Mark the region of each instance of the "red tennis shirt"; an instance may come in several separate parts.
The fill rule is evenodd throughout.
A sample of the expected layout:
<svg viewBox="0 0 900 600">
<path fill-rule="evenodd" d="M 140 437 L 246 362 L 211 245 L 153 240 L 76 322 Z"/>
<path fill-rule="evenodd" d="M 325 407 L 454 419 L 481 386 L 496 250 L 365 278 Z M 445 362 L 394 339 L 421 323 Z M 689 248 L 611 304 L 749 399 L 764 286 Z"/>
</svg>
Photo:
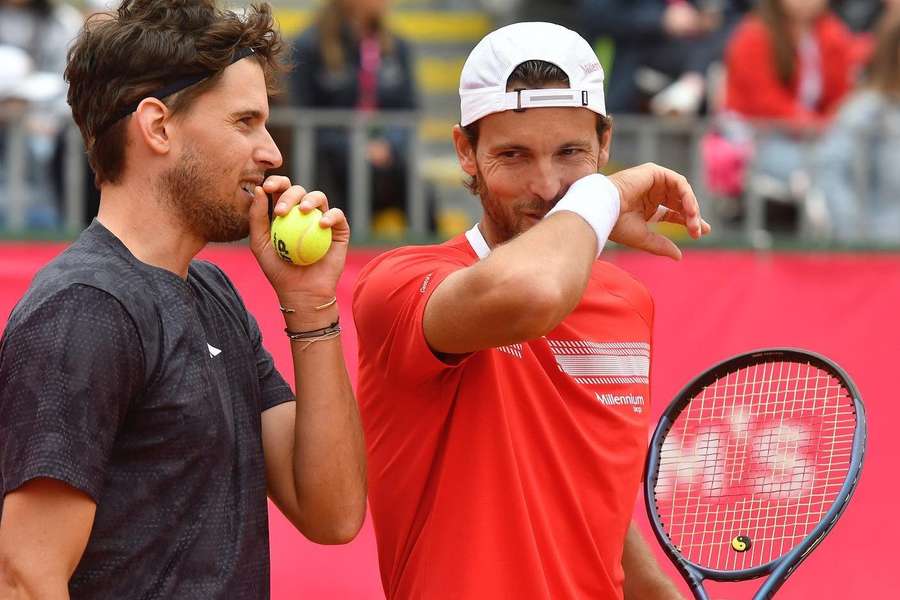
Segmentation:
<svg viewBox="0 0 900 600">
<path fill-rule="evenodd" d="M 362 271 L 355 290 L 353 307 L 359 339 L 358 394 L 367 442 L 370 506 L 374 521 L 383 587 L 388 598 L 441 599 L 616 599 L 622 597 L 622 548 L 639 486 L 648 438 L 650 351 L 653 305 L 647 289 L 616 266 L 597 260 L 581 303 L 558 327 L 541 339 L 475 352 L 453 366 L 435 357 L 423 335 L 423 314 L 430 295 L 450 273 L 473 264 L 490 251 L 476 228 L 442 245 L 400 248 L 377 257 Z"/>
</svg>

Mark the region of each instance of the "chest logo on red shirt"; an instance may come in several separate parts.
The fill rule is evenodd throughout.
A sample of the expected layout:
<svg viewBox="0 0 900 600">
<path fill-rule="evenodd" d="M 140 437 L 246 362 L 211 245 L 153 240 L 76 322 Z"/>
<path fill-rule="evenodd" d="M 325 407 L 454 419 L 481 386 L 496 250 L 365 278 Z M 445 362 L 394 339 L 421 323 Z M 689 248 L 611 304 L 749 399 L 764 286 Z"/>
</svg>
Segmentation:
<svg viewBox="0 0 900 600">
<path fill-rule="evenodd" d="M 555 340 L 547 338 L 547 342 L 560 370 L 572 377 L 579 384 L 647 384 L 649 379 L 650 351 L 649 343 L 643 342 L 610 342 L 606 343 L 580 340 Z"/>
<path fill-rule="evenodd" d="M 637 414 L 642 414 L 645 402 L 643 395 L 630 394 L 620 395 L 594 393 L 597 401 L 606 406 L 631 406 L 633 412 Z"/>
</svg>

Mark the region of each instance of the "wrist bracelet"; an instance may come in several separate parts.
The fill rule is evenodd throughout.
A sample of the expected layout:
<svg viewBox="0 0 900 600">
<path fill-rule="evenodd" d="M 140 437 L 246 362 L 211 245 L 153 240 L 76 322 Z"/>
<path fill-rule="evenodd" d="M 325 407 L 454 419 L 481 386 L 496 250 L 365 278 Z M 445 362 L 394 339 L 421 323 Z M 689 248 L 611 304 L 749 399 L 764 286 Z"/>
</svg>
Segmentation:
<svg viewBox="0 0 900 600">
<path fill-rule="evenodd" d="M 312 338 L 308 338 L 298 339 L 291 338 L 292 342 L 298 341 L 299 342 L 305 342 L 303 346 L 300 349 L 300 351 L 304 351 L 311 345 L 316 342 L 329 340 L 336 338 L 340 336 L 340 328 L 339 328 L 331 333 L 324 335 Z"/>
<path fill-rule="evenodd" d="M 575 181 L 563 197 L 547 214 L 544 218 L 561 211 L 568 211 L 576 213 L 581 217 L 593 228 L 598 241 L 597 255 L 599 256 L 609 236 L 619 217 L 621 200 L 619 192 L 615 185 L 605 176 L 601 174 L 593 174 Z"/>
<path fill-rule="evenodd" d="M 341 328 L 338 320 L 326 327 L 315 330 L 299 332 L 294 332 L 287 329 L 284 330 L 291 342 L 306 342 L 300 350 L 305 351 L 311 345 L 316 342 L 333 339 L 339 336 L 341 332 Z"/>
<path fill-rule="evenodd" d="M 328 326 L 315 330 L 295 332 L 285 328 L 285 332 L 289 339 L 293 341 L 299 341 L 306 340 L 336 333 L 340 333 L 341 329 L 339 319 Z"/>
<path fill-rule="evenodd" d="M 337 300 L 336 296 L 330 300 L 322 305 L 315 306 L 312 308 L 316 311 L 320 311 L 333 305 L 336 304 Z M 295 313 L 297 311 L 295 309 L 279 305 L 279 308 L 282 313 L 287 314 Z"/>
</svg>

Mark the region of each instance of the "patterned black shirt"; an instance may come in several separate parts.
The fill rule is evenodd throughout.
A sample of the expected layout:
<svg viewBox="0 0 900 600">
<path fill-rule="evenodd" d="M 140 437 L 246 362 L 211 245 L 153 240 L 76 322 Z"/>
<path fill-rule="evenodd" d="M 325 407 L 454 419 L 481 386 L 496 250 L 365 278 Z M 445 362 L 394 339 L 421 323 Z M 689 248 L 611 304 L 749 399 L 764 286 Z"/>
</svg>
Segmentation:
<svg viewBox="0 0 900 600">
<path fill-rule="evenodd" d="M 267 598 L 269 594 L 269 556 L 265 475 L 261 436 L 261 411 L 295 398 L 262 344 L 260 331 L 227 277 L 213 264 L 193 261 L 187 279 L 138 261 L 116 237 L 96 221 L 71 246 L 41 271 L 13 311 L 0 341 L 0 490 L 4 495 L 36 477 L 55 478 L 87 493 L 98 505 L 88 546 L 69 584 L 71 598 Z"/>
</svg>

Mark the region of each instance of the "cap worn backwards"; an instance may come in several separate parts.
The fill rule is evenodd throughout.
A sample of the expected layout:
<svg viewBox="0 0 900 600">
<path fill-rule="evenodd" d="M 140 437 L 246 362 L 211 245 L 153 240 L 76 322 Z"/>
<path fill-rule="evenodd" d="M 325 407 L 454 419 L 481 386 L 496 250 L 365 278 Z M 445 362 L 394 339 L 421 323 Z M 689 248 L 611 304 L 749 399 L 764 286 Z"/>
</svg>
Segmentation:
<svg viewBox="0 0 900 600">
<path fill-rule="evenodd" d="M 603 86 L 604 74 L 596 54 L 587 41 L 575 32 L 557 24 L 538 22 L 527 22 L 509 25 L 487 34 L 474 48 L 465 62 L 460 79 L 461 125 L 466 126 L 489 114 L 512 109 L 516 110 L 537 107 L 583 107 L 602 115 L 606 114 Z M 570 88 L 562 89 L 543 89 L 506 92 L 507 79 L 518 65 L 531 60 L 539 60 L 554 64 L 568 76 Z"/>
</svg>

